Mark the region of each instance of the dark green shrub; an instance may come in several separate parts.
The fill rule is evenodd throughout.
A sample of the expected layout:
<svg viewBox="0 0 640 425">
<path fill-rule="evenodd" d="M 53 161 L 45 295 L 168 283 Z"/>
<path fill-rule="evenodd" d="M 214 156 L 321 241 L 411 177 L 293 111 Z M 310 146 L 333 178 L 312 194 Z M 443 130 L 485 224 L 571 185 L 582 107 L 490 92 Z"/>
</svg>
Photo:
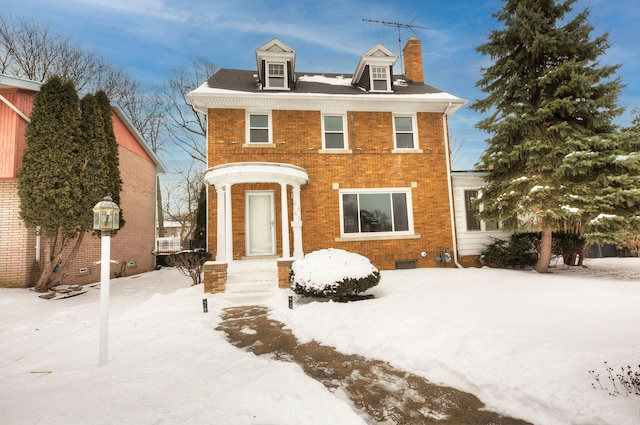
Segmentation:
<svg viewBox="0 0 640 425">
<path fill-rule="evenodd" d="M 539 254 L 541 233 L 537 232 L 523 232 L 519 233 L 514 233 L 509 240 L 502 240 L 496 239 L 482 251 L 480 261 L 485 265 L 496 268 L 521 268 L 535 265 Z M 584 250 L 586 242 L 583 236 L 577 234 L 561 232 L 553 232 L 552 255 L 557 257 L 562 256 L 565 264 L 570 265 L 576 265 L 576 259 Z"/>
<path fill-rule="evenodd" d="M 553 234 L 554 243 L 553 241 L 553 255 L 562 255 L 565 265 L 578 265 L 577 262 L 578 257 L 582 257 L 586 244 L 585 238 L 581 235 L 573 233 L 555 232 Z"/>
<path fill-rule="evenodd" d="M 347 300 L 377 285 L 380 280 L 380 273 L 370 262 L 367 258 L 360 255 L 337 249 L 328 249 L 313 252 L 302 258 L 293 262 L 290 273 L 290 287 L 295 293 L 306 297 L 321 298 L 329 298 L 340 301 Z"/>
<path fill-rule="evenodd" d="M 512 235 L 509 240 L 504 240 L 496 239 L 482 251 L 480 261 L 485 265 L 494 268 L 521 268 L 534 265 L 537 260 L 538 254 L 537 245 L 538 239 L 535 233 L 517 233 Z"/>
</svg>

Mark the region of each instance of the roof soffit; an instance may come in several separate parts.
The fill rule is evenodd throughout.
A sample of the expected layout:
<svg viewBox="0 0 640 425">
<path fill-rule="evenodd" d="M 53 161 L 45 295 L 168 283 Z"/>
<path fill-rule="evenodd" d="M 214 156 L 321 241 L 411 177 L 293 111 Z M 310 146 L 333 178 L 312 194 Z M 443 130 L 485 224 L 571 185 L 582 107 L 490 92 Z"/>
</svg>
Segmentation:
<svg viewBox="0 0 640 425">
<path fill-rule="evenodd" d="M 366 97 L 341 95 L 305 95 L 277 94 L 273 93 L 263 94 L 232 92 L 225 94 L 218 93 L 214 95 L 205 93 L 190 92 L 189 96 L 195 109 L 206 114 L 208 109 L 242 109 L 265 110 L 331 110 L 412 113 L 419 112 L 435 112 L 451 114 L 468 102 L 466 100 L 444 93 L 440 96 L 436 95 L 409 95 L 405 96 L 397 95 L 367 95 Z"/>
</svg>

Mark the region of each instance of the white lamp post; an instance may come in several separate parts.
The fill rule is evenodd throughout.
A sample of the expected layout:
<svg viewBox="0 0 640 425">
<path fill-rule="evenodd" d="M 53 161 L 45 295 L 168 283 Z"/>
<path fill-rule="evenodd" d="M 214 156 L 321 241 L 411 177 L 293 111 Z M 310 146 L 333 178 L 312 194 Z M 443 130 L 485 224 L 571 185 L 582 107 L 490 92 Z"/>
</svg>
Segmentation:
<svg viewBox="0 0 640 425">
<path fill-rule="evenodd" d="M 99 365 L 103 365 L 107 363 L 108 353 L 108 321 L 109 299 L 110 267 L 110 241 L 111 231 L 119 229 L 119 215 L 120 209 L 110 196 L 105 196 L 102 201 L 97 203 L 93 209 L 93 230 L 101 230 L 101 257 L 100 314 L 100 332 L 99 355 Z"/>
</svg>

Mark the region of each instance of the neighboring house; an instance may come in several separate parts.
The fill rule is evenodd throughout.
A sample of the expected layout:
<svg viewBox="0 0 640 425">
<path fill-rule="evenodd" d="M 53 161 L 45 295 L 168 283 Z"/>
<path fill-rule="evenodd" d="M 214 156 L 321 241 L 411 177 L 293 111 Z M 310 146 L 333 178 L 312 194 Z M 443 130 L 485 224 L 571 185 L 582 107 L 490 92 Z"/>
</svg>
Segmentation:
<svg viewBox="0 0 640 425">
<path fill-rule="evenodd" d="M 39 276 L 39 242 L 34 229 L 26 229 L 20 217 L 20 202 L 17 191 L 17 183 L 22 154 L 26 146 L 25 131 L 32 108 L 33 99 L 42 84 L 0 74 L 0 287 L 32 287 Z M 111 266 L 112 276 L 128 275 L 153 270 L 155 266 L 154 248 L 156 199 L 156 174 L 164 171 L 158 159 L 147 147 L 142 138 L 120 108 L 112 104 L 112 115 L 114 131 L 119 148 L 120 173 L 123 182 L 120 206 L 127 224 L 111 240 L 111 258 L 119 262 Z M 87 234 L 65 282 L 69 284 L 82 284 L 100 281 L 100 266 L 95 263 L 100 260 L 100 239 Z"/>
<path fill-rule="evenodd" d="M 484 179 L 488 173 L 484 171 L 453 171 L 452 176 L 456 223 L 456 230 L 458 245 L 458 260 L 464 267 L 481 266 L 478 260 L 482 250 L 496 239 L 509 239 L 512 233 L 501 231 L 499 223 L 486 222 L 477 218 L 478 209 L 473 205 L 473 201 L 481 195 L 482 188 L 485 184 Z"/>
<path fill-rule="evenodd" d="M 467 102 L 424 83 L 421 44 L 417 38 L 410 38 L 403 50 L 405 75 L 394 75 L 398 55 L 378 44 L 361 57 L 353 74 L 327 74 L 297 71 L 295 51 L 276 38 L 256 50 L 256 70 L 219 69 L 208 81 L 188 95 L 194 107 L 208 116 L 208 167 L 204 179 L 209 186 L 208 249 L 216 258 L 205 273 L 205 290 L 223 291 L 227 264 L 236 260 L 266 256 L 280 257 L 280 281 L 286 280 L 286 260 L 301 258 L 305 253 L 324 248 L 337 248 L 365 255 L 380 269 L 415 267 L 441 267 L 434 259 L 447 250 L 456 264 L 456 257 L 447 118 Z"/>
<path fill-rule="evenodd" d="M 181 239 L 183 235 L 188 234 L 191 227 L 191 225 L 188 221 L 183 224 L 177 221 L 169 220 L 164 220 L 163 225 L 164 233 L 162 237 L 169 238 L 176 238 Z M 160 229 L 156 228 L 156 234 L 159 238 L 159 230 Z"/>
</svg>

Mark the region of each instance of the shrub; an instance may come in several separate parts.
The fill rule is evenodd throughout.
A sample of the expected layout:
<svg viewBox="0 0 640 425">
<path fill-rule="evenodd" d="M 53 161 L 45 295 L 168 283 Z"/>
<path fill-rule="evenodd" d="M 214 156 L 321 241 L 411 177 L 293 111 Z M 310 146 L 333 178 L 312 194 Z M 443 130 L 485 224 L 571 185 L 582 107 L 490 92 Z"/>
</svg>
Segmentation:
<svg viewBox="0 0 640 425">
<path fill-rule="evenodd" d="M 306 297 L 323 298 L 330 298 L 336 300 L 346 300 L 377 285 L 380 280 L 380 273 L 365 256 L 337 249 L 324 249 L 307 254 L 304 258 L 294 261 L 291 267 L 290 278 L 290 286 L 295 293 Z"/>
<path fill-rule="evenodd" d="M 514 233 L 509 240 L 494 239 L 493 242 L 484 249 L 481 254 L 480 261 L 485 265 L 495 268 L 521 268 L 534 265 L 537 259 L 537 246 L 538 239 L 536 233 Z"/>
<path fill-rule="evenodd" d="M 604 362 L 607 379 L 612 386 L 612 388 L 606 386 L 601 382 L 599 373 L 594 370 L 589 370 L 589 373 L 596 382 L 591 384 L 594 389 L 600 389 L 608 392 L 612 396 L 617 396 L 624 393 L 627 396 L 631 394 L 640 395 L 640 366 L 638 366 L 638 371 L 634 371 L 632 367 L 628 365 L 626 367 L 620 367 L 620 372 L 618 373 L 606 362 Z M 617 381 L 619 385 L 615 385 Z"/>
<path fill-rule="evenodd" d="M 211 259 L 211 254 L 201 250 L 186 250 L 167 256 L 166 261 L 168 265 L 177 268 L 183 275 L 192 277 L 192 286 L 202 283 L 201 276 L 205 262 Z"/>
<path fill-rule="evenodd" d="M 496 268 L 521 268 L 534 265 L 537 260 L 540 248 L 540 240 L 541 234 L 534 232 L 523 232 L 519 233 L 514 233 L 509 240 L 504 240 L 496 239 L 482 251 L 480 261 L 485 265 Z M 576 265 L 576 258 L 581 254 L 585 247 L 586 242 L 583 236 L 577 234 L 560 232 L 553 232 L 552 253 L 555 256 L 562 256 L 566 265 Z"/>
</svg>

